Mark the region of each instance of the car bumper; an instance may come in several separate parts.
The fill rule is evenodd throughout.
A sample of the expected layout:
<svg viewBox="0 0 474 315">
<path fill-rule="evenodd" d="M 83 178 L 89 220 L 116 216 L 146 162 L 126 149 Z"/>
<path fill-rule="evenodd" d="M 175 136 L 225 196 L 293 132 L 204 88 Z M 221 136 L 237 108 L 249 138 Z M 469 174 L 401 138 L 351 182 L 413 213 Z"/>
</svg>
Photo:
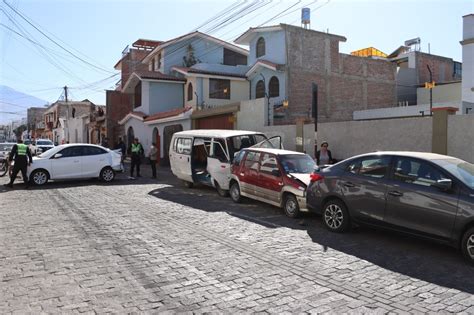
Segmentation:
<svg viewBox="0 0 474 315">
<path fill-rule="evenodd" d="M 124 168 L 123 164 L 118 164 L 120 165 L 113 165 L 112 168 L 115 172 L 124 172 Z"/>
<path fill-rule="evenodd" d="M 308 188 L 306 195 L 306 203 L 309 211 L 314 213 L 321 214 L 322 212 L 322 200 L 323 200 L 322 196 L 316 193 L 312 190 Z"/>
<path fill-rule="evenodd" d="M 306 197 L 304 196 L 296 196 L 300 210 L 300 211 L 304 212 L 308 212 L 309 211 L 307 207 Z"/>
</svg>

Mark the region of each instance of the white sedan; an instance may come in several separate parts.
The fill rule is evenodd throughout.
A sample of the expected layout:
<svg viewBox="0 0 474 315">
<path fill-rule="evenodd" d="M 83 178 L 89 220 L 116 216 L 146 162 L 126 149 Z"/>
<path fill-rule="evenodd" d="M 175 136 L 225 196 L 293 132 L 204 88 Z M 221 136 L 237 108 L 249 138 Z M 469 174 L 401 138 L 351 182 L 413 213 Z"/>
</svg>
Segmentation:
<svg viewBox="0 0 474 315">
<path fill-rule="evenodd" d="M 98 178 L 105 182 L 111 182 L 115 177 L 115 172 L 123 172 L 123 167 L 121 161 L 121 155 L 115 151 L 96 145 L 87 144 L 65 144 L 53 148 L 36 157 L 33 157 L 33 162 L 28 169 L 28 176 L 31 182 L 36 185 L 44 185 L 50 180 L 76 179 L 87 178 Z"/>
</svg>

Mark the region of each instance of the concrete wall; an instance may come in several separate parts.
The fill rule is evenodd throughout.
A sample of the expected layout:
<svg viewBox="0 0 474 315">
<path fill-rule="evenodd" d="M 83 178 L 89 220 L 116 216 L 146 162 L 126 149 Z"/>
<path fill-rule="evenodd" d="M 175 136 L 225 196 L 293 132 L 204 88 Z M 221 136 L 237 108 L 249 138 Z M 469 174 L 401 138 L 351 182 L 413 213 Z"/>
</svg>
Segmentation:
<svg viewBox="0 0 474 315">
<path fill-rule="evenodd" d="M 448 154 L 462 159 L 471 162 L 469 163 L 474 163 L 474 115 L 449 115 L 448 118 Z"/>
<path fill-rule="evenodd" d="M 279 64 L 285 64 L 286 62 L 285 36 L 285 33 L 282 29 L 282 31 L 278 31 L 257 33 L 255 37 L 251 40 L 249 45 L 250 53 L 248 59 L 248 64 L 252 65 L 257 61 L 256 54 L 256 44 L 259 38 L 262 37 L 265 39 L 265 55 L 259 57 L 258 59 L 262 59 L 270 61 Z"/>
<path fill-rule="evenodd" d="M 408 105 L 412 105 L 417 103 L 417 73 L 416 69 L 410 68 L 398 68 L 396 77 L 397 87 L 397 102 L 408 102 Z"/>
<path fill-rule="evenodd" d="M 180 83 L 169 82 L 149 82 L 149 94 L 143 94 L 144 97 L 148 96 L 149 100 L 149 110 L 148 114 L 152 115 L 153 114 L 170 110 L 183 107 L 184 95 L 184 84 Z"/>
<path fill-rule="evenodd" d="M 432 90 L 433 103 L 439 103 L 443 102 L 450 103 L 454 102 L 460 104 L 461 102 L 461 82 L 449 84 L 441 85 L 436 85 Z M 417 104 L 430 104 L 430 90 L 423 88 L 417 88 Z"/>
</svg>

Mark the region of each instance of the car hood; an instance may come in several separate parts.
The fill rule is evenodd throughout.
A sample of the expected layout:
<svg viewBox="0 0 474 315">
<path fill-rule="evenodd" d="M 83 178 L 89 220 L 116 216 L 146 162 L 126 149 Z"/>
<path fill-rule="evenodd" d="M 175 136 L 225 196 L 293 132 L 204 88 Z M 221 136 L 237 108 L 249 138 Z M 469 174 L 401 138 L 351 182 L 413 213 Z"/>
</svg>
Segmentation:
<svg viewBox="0 0 474 315">
<path fill-rule="evenodd" d="M 287 175 L 292 176 L 299 180 L 308 186 L 310 183 L 310 174 L 308 173 L 290 173 Z"/>
</svg>

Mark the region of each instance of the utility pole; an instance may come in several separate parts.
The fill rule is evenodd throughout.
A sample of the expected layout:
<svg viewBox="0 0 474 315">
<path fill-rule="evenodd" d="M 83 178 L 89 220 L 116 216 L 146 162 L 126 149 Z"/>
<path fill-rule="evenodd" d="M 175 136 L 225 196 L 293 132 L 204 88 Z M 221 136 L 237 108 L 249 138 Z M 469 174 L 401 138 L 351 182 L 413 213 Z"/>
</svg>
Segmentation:
<svg viewBox="0 0 474 315">
<path fill-rule="evenodd" d="M 430 75 L 430 82 L 431 86 L 429 90 L 430 90 L 430 115 L 432 115 L 432 93 L 433 85 L 432 85 L 433 83 L 432 72 L 429 65 L 427 65 L 428 70 Z"/>
<path fill-rule="evenodd" d="M 67 104 L 68 100 L 68 87 L 66 86 L 64 86 L 64 91 L 65 101 Z"/>
</svg>

